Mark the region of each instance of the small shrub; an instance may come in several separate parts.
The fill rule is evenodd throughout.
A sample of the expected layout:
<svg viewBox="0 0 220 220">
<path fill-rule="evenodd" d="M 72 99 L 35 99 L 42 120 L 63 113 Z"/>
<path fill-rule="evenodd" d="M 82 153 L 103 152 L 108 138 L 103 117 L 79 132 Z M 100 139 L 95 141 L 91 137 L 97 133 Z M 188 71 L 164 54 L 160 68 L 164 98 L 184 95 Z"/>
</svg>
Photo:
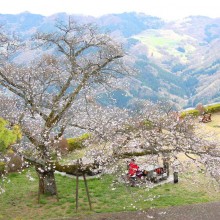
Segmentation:
<svg viewBox="0 0 220 220">
<path fill-rule="evenodd" d="M 90 138 L 91 135 L 87 133 L 84 134 L 79 137 L 73 138 L 71 138 L 67 139 L 68 146 L 68 150 L 71 151 L 73 151 L 77 149 L 81 149 L 85 147 L 84 142 L 86 140 L 89 138 Z"/>
<path fill-rule="evenodd" d="M 146 128 L 151 129 L 153 128 L 153 123 L 149 120 L 145 120 L 143 123 L 143 124 Z"/>
<path fill-rule="evenodd" d="M 63 137 L 57 144 L 60 151 L 62 155 L 64 155 L 68 153 L 68 143 L 67 139 Z"/>
<path fill-rule="evenodd" d="M 21 133 L 20 128 L 16 125 L 13 126 L 12 129 L 9 129 L 7 128 L 8 122 L 1 118 L 0 119 L 0 152 L 6 153 L 5 152 L 10 145 L 11 144 L 15 143 L 18 139 L 21 139 Z"/>
<path fill-rule="evenodd" d="M 5 173 L 5 162 L 1 162 L 0 160 L 0 176 Z"/>
<path fill-rule="evenodd" d="M 22 158 L 14 153 L 11 153 L 11 152 L 7 154 L 7 157 L 11 158 L 10 159 L 8 163 L 7 164 L 7 171 L 10 172 L 15 172 L 21 170 L 23 166 L 23 162 Z"/>
<path fill-rule="evenodd" d="M 4 141 L 2 140 L 0 140 L 0 152 L 4 152 L 5 151 L 7 147 Z M 1 138 L 1 137 L 0 136 L 0 138 Z"/>
</svg>

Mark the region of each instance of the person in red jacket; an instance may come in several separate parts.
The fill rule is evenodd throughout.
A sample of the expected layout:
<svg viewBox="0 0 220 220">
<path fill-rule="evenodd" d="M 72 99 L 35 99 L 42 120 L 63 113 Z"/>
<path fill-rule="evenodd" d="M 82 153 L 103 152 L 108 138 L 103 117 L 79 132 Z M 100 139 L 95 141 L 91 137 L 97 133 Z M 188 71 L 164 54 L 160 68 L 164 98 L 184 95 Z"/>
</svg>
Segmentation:
<svg viewBox="0 0 220 220">
<path fill-rule="evenodd" d="M 139 168 L 139 166 L 135 163 L 135 159 L 131 159 L 131 160 L 128 166 L 128 173 L 130 177 L 135 177 L 136 175 L 136 173 Z"/>
<path fill-rule="evenodd" d="M 131 183 L 131 186 L 134 186 L 135 182 L 135 180 L 136 174 L 139 168 L 139 166 L 135 163 L 135 159 L 131 159 L 130 163 L 128 165 L 128 179 Z"/>
</svg>

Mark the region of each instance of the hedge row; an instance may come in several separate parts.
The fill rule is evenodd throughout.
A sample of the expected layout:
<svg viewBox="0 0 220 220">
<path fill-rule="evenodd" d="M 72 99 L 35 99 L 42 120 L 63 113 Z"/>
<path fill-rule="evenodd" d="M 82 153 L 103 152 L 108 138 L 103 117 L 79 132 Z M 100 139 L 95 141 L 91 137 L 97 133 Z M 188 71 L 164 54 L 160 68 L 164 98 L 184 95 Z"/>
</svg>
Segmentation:
<svg viewBox="0 0 220 220">
<path fill-rule="evenodd" d="M 204 109 L 205 107 L 205 112 L 208 113 L 213 113 L 220 112 L 220 104 L 215 104 L 213 105 L 205 106 Z M 199 116 L 200 112 L 196 109 L 190 109 L 192 110 L 187 110 L 182 112 L 181 115 L 181 117 L 185 117 L 187 115 Z"/>
<path fill-rule="evenodd" d="M 206 111 L 207 112 L 211 113 L 220 112 L 220 104 L 216 104 L 208 106 L 205 107 Z"/>
<path fill-rule="evenodd" d="M 181 112 L 181 115 L 179 116 L 184 117 L 187 115 L 199 116 L 199 114 L 200 114 L 198 110 L 194 109 L 190 110 L 189 110 Z"/>
</svg>

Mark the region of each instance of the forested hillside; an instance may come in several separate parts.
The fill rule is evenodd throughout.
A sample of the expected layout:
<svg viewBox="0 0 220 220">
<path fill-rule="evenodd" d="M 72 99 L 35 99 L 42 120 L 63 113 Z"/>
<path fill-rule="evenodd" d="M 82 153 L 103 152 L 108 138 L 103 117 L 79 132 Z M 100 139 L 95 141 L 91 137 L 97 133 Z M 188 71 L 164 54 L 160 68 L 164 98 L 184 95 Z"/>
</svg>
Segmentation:
<svg viewBox="0 0 220 220">
<path fill-rule="evenodd" d="M 129 55 L 128 62 L 138 70 L 135 77 L 125 80 L 129 90 L 125 93 L 119 90 L 112 93 L 117 105 L 123 107 L 129 106 L 133 99 L 137 98 L 142 99 L 148 99 L 153 101 L 162 100 L 168 100 L 181 108 L 193 106 L 201 102 L 204 104 L 220 101 L 220 18 L 216 19 L 201 16 L 193 17 L 189 17 L 182 20 L 170 22 L 166 22 L 156 17 L 148 16 L 142 13 L 123 13 L 106 15 L 98 18 L 87 16 L 73 15 L 76 21 L 83 23 L 94 23 L 100 27 L 100 31 L 107 32 L 123 44 L 125 51 Z M 25 12 L 17 15 L 0 15 L 0 23 L 9 32 L 17 33 L 24 41 L 30 37 L 37 31 L 52 31 L 56 22 L 68 17 L 69 15 L 62 13 L 52 15 L 48 17 Z M 25 53 L 17 55 L 16 59 L 20 62 L 25 60 L 31 55 L 29 51 Z M 104 94 L 99 94 L 99 101 L 105 104 L 108 103 Z"/>
</svg>

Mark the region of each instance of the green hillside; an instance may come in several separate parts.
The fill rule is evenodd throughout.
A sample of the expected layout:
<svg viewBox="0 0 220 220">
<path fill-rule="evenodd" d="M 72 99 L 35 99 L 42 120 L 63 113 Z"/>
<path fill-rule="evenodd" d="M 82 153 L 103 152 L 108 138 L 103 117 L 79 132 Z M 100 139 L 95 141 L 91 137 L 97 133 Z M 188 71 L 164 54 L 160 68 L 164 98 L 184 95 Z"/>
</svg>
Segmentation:
<svg viewBox="0 0 220 220">
<path fill-rule="evenodd" d="M 148 50 L 148 55 L 155 58 L 161 59 L 165 59 L 165 56 L 168 55 L 179 59 L 181 63 L 185 63 L 189 62 L 189 57 L 194 50 L 196 49 L 192 42 L 196 40 L 186 35 L 181 35 L 176 33 L 172 30 L 158 29 L 160 30 L 148 30 L 134 36 L 134 38 L 140 41 L 145 45 L 147 46 Z"/>
<path fill-rule="evenodd" d="M 126 92 L 130 97 L 125 96 L 123 92 L 119 91 L 113 91 L 112 96 L 116 101 L 116 105 L 122 107 L 127 107 L 128 103 L 134 98 L 141 98 L 154 101 L 166 99 L 177 104 L 175 105 L 191 107 L 199 103 L 208 104 L 215 102 L 219 102 L 220 93 L 219 92 L 220 82 L 219 78 L 220 70 L 219 59 L 220 61 L 220 25 L 219 18 L 212 18 L 201 16 L 191 16 L 178 21 L 166 22 L 159 18 L 146 15 L 142 13 L 132 13 L 113 14 L 105 15 L 98 18 L 79 15 L 72 15 L 77 22 L 88 23 L 93 23 L 99 27 L 101 32 L 106 32 L 115 37 L 117 41 L 122 42 L 126 54 L 129 58 L 132 67 L 138 68 L 139 73 L 131 83 L 131 79 L 124 80 L 123 84 L 127 82 L 130 86 Z M 37 31 L 52 31 L 56 21 L 69 18 L 66 13 L 59 13 L 52 16 L 46 16 L 36 15 L 27 12 L 15 15 L 0 14 L 0 24 L 4 25 L 8 32 L 15 33 L 24 41 Z M 16 59 L 21 62 L 35 55 L 28 52 L 17 55 Z M 100 101 L 106 105 L 107 99 L 104 94 Z"/>
</svg>

